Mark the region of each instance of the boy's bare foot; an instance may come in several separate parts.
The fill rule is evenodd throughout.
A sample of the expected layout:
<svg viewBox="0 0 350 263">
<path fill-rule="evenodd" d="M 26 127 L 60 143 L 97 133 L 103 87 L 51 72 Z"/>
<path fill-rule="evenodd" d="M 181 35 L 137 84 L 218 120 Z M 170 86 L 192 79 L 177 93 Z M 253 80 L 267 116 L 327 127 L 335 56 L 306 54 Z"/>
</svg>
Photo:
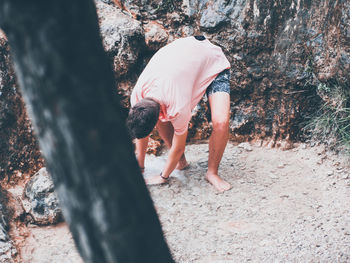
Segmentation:
<svg viewBox="0 0 350 263">
<path fill-rule="evenodd" d="M 160 176 L 158 175 L 154 175 L 156 176 L 150 176 L 145 178 L 145 183 L 148 185 L 157 185 L 164 184 L 168 182 L 168 180 L 166 180 Z"/>
<path fill-rule="evenodd" d="M 187 162 L 186 158 L 181 158 L 177 165 L 175 169 L 180 170 L 184 170 L 189 167 L 189 163 Z"/>
<path fill-rule="evenodd" d="M 216 174 L 208 173 L 207 172 L 205 179 L 214 186 L 219 192 L 223 192 L 228 190 L 231 189 L 232 186 L 227 182 L 225 181 Z"/>
</svg>

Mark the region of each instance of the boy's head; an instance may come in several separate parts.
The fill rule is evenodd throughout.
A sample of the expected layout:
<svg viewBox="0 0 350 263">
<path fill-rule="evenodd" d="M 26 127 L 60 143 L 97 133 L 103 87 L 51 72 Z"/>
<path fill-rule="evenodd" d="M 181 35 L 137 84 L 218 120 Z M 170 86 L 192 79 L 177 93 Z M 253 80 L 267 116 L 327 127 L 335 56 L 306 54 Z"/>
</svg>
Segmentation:
<svg viewBox="0 0 350 263">
<path fill-rule="evenodd" d="M 134 105 L 131 109 L 128 116 L 127 121 L 127 127 L 132 138 L 140 139 L 145 137 L 149 135 L 155 126 L 158 120 L 160 111 L 160 104 L 152 99 L 150 98 L 144 98 Z"/>
</svg>

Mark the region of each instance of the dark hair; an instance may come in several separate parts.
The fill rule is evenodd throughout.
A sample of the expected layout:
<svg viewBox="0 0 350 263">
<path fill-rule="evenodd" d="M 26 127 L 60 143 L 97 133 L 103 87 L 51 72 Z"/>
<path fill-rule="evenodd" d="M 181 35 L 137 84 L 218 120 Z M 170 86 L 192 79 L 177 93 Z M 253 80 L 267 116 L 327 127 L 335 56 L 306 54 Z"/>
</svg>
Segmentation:
<svg viewBox="0 0 350 263">
<path fill-rule="evenodd" d="M 148 98 L 144 98 L 133 106 L 129 113 L 127 120 L 127 127 L 132 138 L 136 138 L 138 139 L 143 138 L 149 135 L 155 126 L 158 120 L 159 116 L 160 108 L 160 104 L 152 99 Z"/>
</svg>

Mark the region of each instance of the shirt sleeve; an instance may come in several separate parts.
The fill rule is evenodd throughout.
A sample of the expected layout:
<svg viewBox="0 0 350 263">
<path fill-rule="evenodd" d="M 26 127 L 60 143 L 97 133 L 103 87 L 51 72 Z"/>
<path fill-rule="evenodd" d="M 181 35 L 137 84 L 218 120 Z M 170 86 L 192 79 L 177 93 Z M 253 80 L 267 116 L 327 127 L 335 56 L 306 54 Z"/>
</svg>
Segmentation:
<svg viewBox="0 0 350 263">
<path fill-rule="evenodd" d="M 188 125 L 191 118 L 191 112 L 189 109 L 184 112 L 179 113 L 171 122 L 174 128 L 174 134 L 177 135 L 181 135 L 185 133 L 188 129 Z"/>
<path fill-rule="evenodd" d="M 132 108 L 138 101 L 137 97 L 136 90 L 133 90 L 131 95 L 130 98 L 130 104 Z"/>
</svg>

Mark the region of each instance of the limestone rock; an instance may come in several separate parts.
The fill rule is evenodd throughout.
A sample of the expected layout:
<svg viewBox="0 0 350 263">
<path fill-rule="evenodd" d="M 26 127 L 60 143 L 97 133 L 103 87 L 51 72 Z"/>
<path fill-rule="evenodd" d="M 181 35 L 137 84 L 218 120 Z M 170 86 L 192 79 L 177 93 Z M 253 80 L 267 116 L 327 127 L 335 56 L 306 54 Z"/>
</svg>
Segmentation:
<svg viewBox="0 0 350 263">
<path fill-rule="evenodd" d="M 156 129 L 154 129 L 151 134 L 149 138 L 149 141 L 147 151 L 148 154 L 152 154 L 157 156 L 160 155 L 164 147 L 164 143 Z"/>
<path fill-rule="evenodd" d="M 22 202 L 23 196 L 23 190 L 24 192 L 23 186 L 16 186 L 16 187 L 8 189 L 7 190 L 7 199 L 6 208 L 12 211 L 11 216 L 12 214 L 11 218 L 14 220 L 21 220 L 22 217 L 25 213 Z"/>
<path fill-rule="evenodd" d="M 3 263 L 12 263 L 14 262 L 13 258 L 17 253 L 17 251 L 14 246 L 8 234 L 8 228 L 7 219 L 4 213 L 4 208 L 0 202 L 0 262 Z M 1 194 L 3 194 L 3 193 L 0 188 Z"/>
<path fill-rule="evenodd" d="M 163 143 L 162 145 L 161 140 L 156 140 L 151 137 L 150 136 L 147 150 L 147 154 L 153 154 L 157 156 L 159 155 L 163 147 Z"/>
<path fill-rule="evenodd" d="M 190 123 L 189 122 L 188 136 L 192 141 L 199 140 L 207 139 L 211 134 L 212 130 L 212 126 L 210 122 L 210 115 L 209 104 L 206 98 L 205 98 L 200 101 L 200 102 L 195 108 L 192 112 L 192 117 Z"/>
<path fill-rule="evenodd" d="M 46 169 L 47 168 L 42 168 L 32 177 L 25 187 L 24 193 L 25 199 L 21 202 L 23 202 L 23 206 L 27 213 L 31 215 L 34 221 L 33 223 L 40 225 L 55 224 L 62 220 L 62 212 L 59 206 L 58 200 L 54 191 L 54 186 L 51 178 Z"/>
<path fill-rule="evenodd" d="M 144 26 L 145 32 L 145 41 L 147 46 L 152 50 L 157 50 L 161 47 L 165 45 L 168 39 L 168 35 L 163 26 L 156 22 L 152 21 L 151 21 Z"/>
<path fill-rule="evenodd" d="M 122 12 L 118 7 L 113 4 L 108 4 L 101 1 L 96 1 L 96 5 L 99 17 L 100 28 L 104 46 L 107 53 L 113 62 L 114 69 L 117 77 L 125 76 L 129 71 L 134 66 L 138 59 L 144 43 L 144 36 L 142 27 L 140 22 L 134 19 L 132 16 Z"/>
<path fill-rule="evenodd" d="M 200 25 L 203 29 L 207 30 L 211 30 L 223 25 L 229 22 L 230 20 L 228 16 L 232 10 L 233 1 L 228 2 L 224 0 L 220 0 L 218 1 L 209 1 L 209 3 L 205 5 L 205 9 L 201 11 L 202 15 L 200 19 Z"/>
<path fill-rule="evenodd" d="M 196 0 L 183 0 L 182 3 L 181 8 L 183 11 L 184 15 L 190 18 L 194 17 L 197 11 L 196 8 Z"/>
</svg>

